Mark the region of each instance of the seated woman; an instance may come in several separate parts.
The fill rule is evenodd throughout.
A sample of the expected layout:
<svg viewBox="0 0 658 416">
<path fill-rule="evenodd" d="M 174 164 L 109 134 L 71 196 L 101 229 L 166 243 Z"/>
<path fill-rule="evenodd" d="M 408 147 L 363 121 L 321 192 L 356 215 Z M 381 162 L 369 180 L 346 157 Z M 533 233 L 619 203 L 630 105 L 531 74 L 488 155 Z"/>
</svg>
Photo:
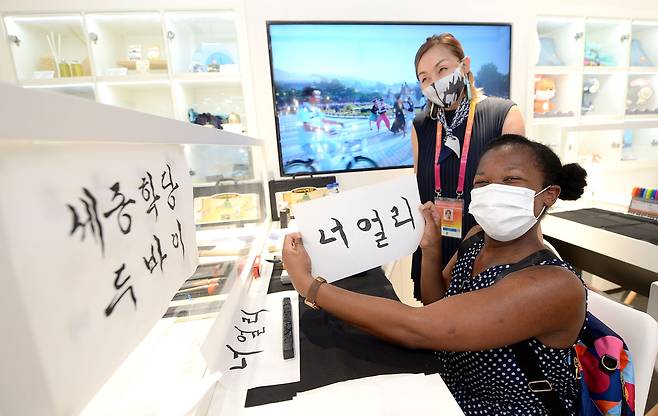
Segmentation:
<svg viewBox="0 0 658 416">
<path fill-rule="evenodd" d="M 576 164 L 562 165 L 558 158 L 548 147 L 516 135 L 503 135 L 489 144 L 478 165 L 470 209 L 479 224 L 469 232 L 460 249 L 446 264 L 441 257 L 439 218 L 431 201 L 420 207 L 427 224 L 420 245 L 423 251 L 421 293 L 424 307 L 414 308 L 396 301 L 353 293 L 329 284 L 323 284 L 311 277 L 311 263 L 299 233 L 287 235 L 284 243 L 283 260 L 296 290 L 305 297 L 310 293 L 318 307 L 379 338 L 411 348 L 436 350 L 444 365 L 443 378 L 466 415 L 545 415 L 546 411 L 537 395 L 530 390 L 513 345 L 522 345 L 539 359 L 542 371 L 570 415 L 575 413 L 579 389 L 574 370 L 573 349 L 585 324 L 586 292 L 584 285 L 567 263 L 557 259 L 511 272 L 505 272 L 523 260 L 545 249 L 537 229 L 539 220 L 558 198 L 572 200 L 581 197 L 585 184 L 586 172 Z"/>
</svg>

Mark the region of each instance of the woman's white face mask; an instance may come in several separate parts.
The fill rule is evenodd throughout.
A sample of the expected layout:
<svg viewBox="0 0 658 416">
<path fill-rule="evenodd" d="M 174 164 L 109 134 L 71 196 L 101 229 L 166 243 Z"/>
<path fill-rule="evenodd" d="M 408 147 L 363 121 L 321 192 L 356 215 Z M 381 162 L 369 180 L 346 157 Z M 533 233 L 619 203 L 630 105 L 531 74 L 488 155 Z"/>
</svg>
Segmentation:
<svg viewBox="0 0 658 416">
<path fill-rule="evenodd" d="M 490 184 L 480 188 L 476 188 L 471 191 L 471 202 L 469 206 L 469 211 L 487 235 L 495 240 L 504 242 L 513 240 L 520 237 L 533 227 L 546 208 L 546 205 L 536 218 L 534 214 L 534 198 L 548 189 L 550 185 L 537 193 L 531 189 L 522 187 L 499 184 Z"/>
<path fill-rule="evenodd" d="M 463 72 L 463 63 L 460 63 L 453 73 L 437 80 L 422 90 L 423 95 L 429 100 L 441 108 L 446 108 L 451 106 L 456 101 L 466 85 L 466 78 Z"/>
</svg>

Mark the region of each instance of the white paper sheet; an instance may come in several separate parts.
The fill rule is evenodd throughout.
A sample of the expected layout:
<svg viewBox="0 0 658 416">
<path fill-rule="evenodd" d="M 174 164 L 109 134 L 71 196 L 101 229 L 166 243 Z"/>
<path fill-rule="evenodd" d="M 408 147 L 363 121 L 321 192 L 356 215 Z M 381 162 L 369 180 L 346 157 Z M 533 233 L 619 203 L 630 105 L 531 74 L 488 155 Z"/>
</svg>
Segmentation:
<svg viewBox="0 0 658 416">
<path fill-rule="evenodd" d="M 376 267 L 407 255 L 416 250 L 424 230 L 424 220 L 419 210 L 420 202 L 416 180 L 413 175 L 405 175 L 395 179 L 302 203 L 296 206 L 296 224 L 302 234 L 305 247 L 312 260 L 313 275 L 322 276 L 330 282 Z M 381 236 L 381 226 L 384 232 Z"/>
<path fill-rule="evenodd" d="M 24 347 L 26 357 L 3 358 L 29 362 L 21 370 L 47 387 L 52 406 L 49 414 L 76 414 L 135 347 L 164 312 L 174 293 L 193 272 L 198 262 L 194 231 L 191 184 L 181 145 L 79 144 L 0 144 L 0 185 L 4 196 L 0 198 L 0 246 L 8 247 L 0 258 L 5 290 L 14 291 L 10 304 L 2 301 L 0 319 L 13 319 L 17 314 L 27 322 L 12 337 L 12 342 L 30 344 L 36 351 L 33 355 Z"/>
<path fill-rule="evenodd" d="M 345 381 L 298 394 L 292 400 L 243 409 L 242 416 L 286 416 L 307 415 L 309 410 L 313 408 L 313 414 L 321 416 L 347 416 L 380 415 L 387 416 L 433 414 L 444 416 L 463 416 L 463 413 L 440 376 L 436 374 L 426 376 L 422 374 L 398 374 L 377 376 Z"/>
<path fill-rule="evenodd" d="M 296 291 L 283 291 L 260 297 L 262 302 L 243 304 L 238 308 L 238 312 L 233 318 L 232 324 L 224 343 L 220 346 L 219 358 L 216 362 L 219 370 L 223 374 L 220 382 L 225 386 L 232 387 L 246 383 L 246 388 L 250 388 L 295 382 L 300 381 L 300 361 L 298 295 Z M 293 326 L 294 350 L 295 354 L 293 358 L 284 360 L 282 351 L 282 301 L 284 297 L 290 297 L 291 303 Z"/>
</svg>

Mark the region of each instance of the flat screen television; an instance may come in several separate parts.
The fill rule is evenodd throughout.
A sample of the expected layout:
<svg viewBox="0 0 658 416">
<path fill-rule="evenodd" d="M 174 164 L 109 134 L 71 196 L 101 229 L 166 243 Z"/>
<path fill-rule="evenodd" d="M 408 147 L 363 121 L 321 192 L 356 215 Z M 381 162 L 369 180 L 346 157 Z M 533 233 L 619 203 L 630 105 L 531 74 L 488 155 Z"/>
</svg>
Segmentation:
<svg viewBox="0 0 658 416">
<path fill-rule="evenodd" d="M 486 95 L 510 98 L 511 24 L 439 23 L 323 22 L 267 22 L 270 64 L 281 176 L 288 176 L 409 167 L 413 165 L 410 132 L 414 115 L 425 107 L 425 100 L 415 75 L 414 58 L 418 48 L 430 35 L 450 32 L 459 40 L 471 62 L 477 88 L 483 88 Z M 377 103 L 376 115 L 373 111 L 373 102 Z"/>
</svg>

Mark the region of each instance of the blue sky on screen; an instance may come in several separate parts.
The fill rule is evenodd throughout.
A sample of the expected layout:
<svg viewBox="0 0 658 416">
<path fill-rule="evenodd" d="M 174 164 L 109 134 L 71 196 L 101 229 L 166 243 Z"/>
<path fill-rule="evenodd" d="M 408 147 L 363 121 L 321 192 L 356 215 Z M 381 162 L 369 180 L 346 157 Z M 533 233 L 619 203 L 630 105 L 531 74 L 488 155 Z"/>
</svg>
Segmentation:
<svg viewBox="0 0 658 416">
<path fill-rule="evenodd" d="M 339 25 L 333 24 L 271 24 L 270 31 L 273 64 L 274 70 L 297 74 L 338 75 L 359 79 L 375 79 L 386 84 L 403 81 L 416 82 L 413 63 L 416 51 L 428 36 L 444 32 L 451 32 L 461 42 L 467 55 L 471 57 L 474 74 L 483 64 L 494 63 L 502 74 L 509 74 L 510 47 L 509 26 L 443 25 L 392 25 L 370 24 Z"/>
</svg>

